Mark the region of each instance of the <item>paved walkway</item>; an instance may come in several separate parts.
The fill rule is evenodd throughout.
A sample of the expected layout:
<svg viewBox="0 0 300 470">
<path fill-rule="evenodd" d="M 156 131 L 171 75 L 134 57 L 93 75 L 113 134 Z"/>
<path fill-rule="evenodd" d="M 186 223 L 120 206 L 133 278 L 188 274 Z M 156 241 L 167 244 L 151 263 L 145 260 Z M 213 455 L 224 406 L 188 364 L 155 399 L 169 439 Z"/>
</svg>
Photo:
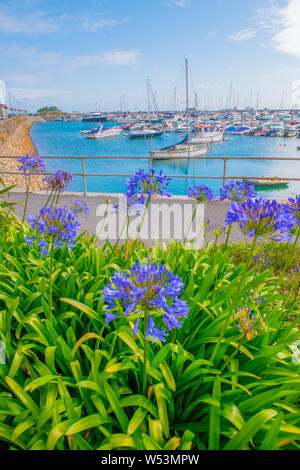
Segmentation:
<svg viewBox="0 0 300 470">
<path fill-rule="evenodd" d="M 143 223 L 141 238 L 151 244 L 154 238 L 166 241 L 170 239 L 184 240 L 190 223 L 195 206 L 195 202 L 186 196 L 173 196 L 169 198 L 157 198 L 150 204 L 148 214 Z M 59 206 L 69 205 L 75 200 L 82 200 L 86 202 L 90 210 L 88 218 L 79 217 L 81 222 L 81 230 L 87 230 L 90 235 L 100 231 L 103 224 L 103 218 L 107 208 L 105 202 L 110 196 L 111 204 L 109 211 L 109 226 L 103 227 L 102 236 L 106 232 L 110 233 L 109 238 L 112 242 L 117 239 L 124 224 L 124 217 L 120 219 L 121 210 L 113 214 L 113 204 L 120 204 L 120 199 L 122 195 L 92 194 L 85 196 L 80 193 L 65 193 L 60 197 Z M 223 201 L 216 201 L 208 203 L 200 204 L 194 223 L 189 232 L 190 237 L 193 237 L 193 233 L 199 233 L 204 222 L 209 221 L 210 227 L 217 225 L 225 227 L 225 218 L 231 203 Z M 37 214 L 48 198 L 48 193 L 30 193 L 27 213 Z M 237 227 L 233 227 L 230 238 L 231 242 L 243 241 L 248 240 Z M 10 192 L 9 201 L 23 203 L 25 199 L 25 193 L 17 192 Z M 216 235 L 206 227 L 205 243 L 214 239 Z M 134 216 L 131 223 L 132 237 L 134 238 L 134 227 L 138 227 L 141 216 L 139 220 Z M 23 214 L 23 204 L 16 205 L 16 213 L 20 218 Z M 225 235 L 218 240 L 225 241 Z M 124 239 L 126 235 L 126 228 L 123 233 Z"/>
</svg>

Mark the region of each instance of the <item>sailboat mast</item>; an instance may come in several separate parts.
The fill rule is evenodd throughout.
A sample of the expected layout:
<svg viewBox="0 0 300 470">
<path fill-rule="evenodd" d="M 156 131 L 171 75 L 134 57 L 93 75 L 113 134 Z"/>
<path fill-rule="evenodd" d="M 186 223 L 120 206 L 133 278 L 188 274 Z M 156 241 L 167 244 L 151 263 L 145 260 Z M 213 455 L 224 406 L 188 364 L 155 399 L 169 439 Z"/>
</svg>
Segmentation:
<svg viewBox="0 0 300 470">
<path fill-rule="evenodd" d="M 189 125 L 189 103 L 188 86 L 188 59 L 185 59 L 186 78 L 186 107 L 187 121 L 187 125 Z"/>
</svg>

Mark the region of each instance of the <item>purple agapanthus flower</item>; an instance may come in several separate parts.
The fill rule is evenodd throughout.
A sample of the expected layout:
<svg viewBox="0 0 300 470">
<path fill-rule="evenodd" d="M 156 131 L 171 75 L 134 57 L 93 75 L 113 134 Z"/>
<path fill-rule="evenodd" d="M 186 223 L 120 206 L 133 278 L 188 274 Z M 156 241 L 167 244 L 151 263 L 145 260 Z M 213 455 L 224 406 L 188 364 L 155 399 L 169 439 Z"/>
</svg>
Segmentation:
<svg viewBox="0 0 300 470">
<path fill-rule="evenodd" d="M 72 202 L 70 206 L 70 210 L 76 217 L 80 215 L 81 214 L 83 214 L 85 218 L 87 218 L 89 214 L 89 208 L 86 202 L 85 202 L 81 200 L 76 200 Z"/>
<path fill-rule="evenodd" d="M 282 210 L 280 215 L 280 219 L 282 230 L 286 233 L 284 237 L 288 242 L 300 227 L 300 195 L 298 195 L 294 198 L 289 198 L 287 203 L 282 204 Z"/>
<path fill-rule="evenodd" d="M 153 343 L 157 340 L 164 341 L 168 334 L 166 330 L 171 330 L 175 328 L 180 328 L 182 324 L 182 317 L 187 317 L 189 310 L 186 301 L 178 299 L 183 292 L 184 284 L 181 279 L 170 271 L 164 266 L 153 263 L 149 263 L 141 264 L 139 260 L 129 271 L 123 272 L 115 272 L 109 283 L 103 290 L 103 297 L 106 304 L 106 319 L 107 323 L 121 316 L 130 317 L 135 320 L 133 331 L 134 335 L 138 333 L 141 319 L 145 319 L 146 311 L 148 314 L 148 323 L 145 338 L 151 338 Z"/>
<path fill-rule="evenodd" d="M 157 175 L 154 170 L 151 170 L 150 173 L 146 173 L 143 169 L 139 169 L 134 176 L 128 179 L 126 184 L 127 190 L 127 197 L 131 197 L 134 195 L 139 195 L 140 203 L 144 205 L 149 198 L 150 201 L 152 197 L 160 196 L 164 196 L 171 197 L 171 193 L 167 192 L 167 187 L 169 183 L 170 179 L 163 175 L 161 170 Z"/>
<path fill-rule="evenodd" d="M 216 199 L 214 191 L 210 189 L 205 185 L 194 185 L 189 188 L 188 192 L 188 196 L 195 199 L 199 202 L 210 201 L 212 201 Z"/>
<path fill-rule="evenodd" d="M 282 225 L 279 219 L 279 216 L 281 212 L 281 205 L 275 200 L 269 200 L 261 198 L 259 199 L 249 199 L 241 203 L 233 202 L 228 212 L 227 217 L 225 222 L 229 225 L 234 223 L 238 223 L 243 233 L 248 234 L 251 238 L 255 235 L 261 238 L 272 236 L 276 231 L 282 229 Z"/>
<path fill-rule="evenodd" d="M 58 191 L 62 193 L 66 188 L 66 187 L 73 179 L 73 175 L 69 172 L 66 170 L 58 170 L 55 174 L 43 179 L 46 183 L 46 190 L 51 191 Z"/>
<path fill-rule="evenodd" d="M 33 174 L 37 174 L 45 172 L 45 164 L 43 160 L 38 156 L 36 156 L 32 154 L 31 155 L 25 154 L 27 155 L 21 156 L 18 160 L 21 166 L 18 166 L 18 170 L 24 172 L 22 173 L 30 175 Z"/>
<path fill-rule="evenodd" d="M 235 202 L 242 202 L 250 198 L 255 198 L 257 195 L 254 186 L 248 184 L 247 181 L 231 181 L 225 184 L 220 190 L 220 200 L 229 200 Z"/>
<path fill-rule="evenodd" d="M 80 225 L 80 223 L 75 216 L 66 206 L 62 208 L 42 208 L 38 216 L 28 216 L 27 220 L 33 229 L 37 234 L 33 236 L 26 236 L 25 240 L 29 247 L 36 241 L 38 241 L 38 246 L 43 257 L 49 254 L 49 248 L 53 242 L 53 248 L 62 248 L 65 244 L 70 250 L 76 243 L 76 238 Z"/>
<path fill-rule="evenodd" d="M 128 215 L 132 215 L 136 214 L 137 215 L 144 211 L 145 207 L 145 197 L 142 195 L 130 193 L 125 193 L 120 199 L 120 208 L 124 210 L 127 214 Z"/>
</svg>

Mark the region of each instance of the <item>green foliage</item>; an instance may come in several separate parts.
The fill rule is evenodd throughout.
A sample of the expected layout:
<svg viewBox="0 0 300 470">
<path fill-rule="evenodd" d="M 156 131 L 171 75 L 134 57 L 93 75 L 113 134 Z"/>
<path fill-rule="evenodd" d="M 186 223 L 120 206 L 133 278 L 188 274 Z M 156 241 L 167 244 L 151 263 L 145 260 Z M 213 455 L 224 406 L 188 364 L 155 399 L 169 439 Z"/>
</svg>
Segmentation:
<svg viewBox="0 0 300 470">
<path fill-rule="evenodd" d="M 31 234 L 26 226 L 21 230 L 12 224 L 0 234 L 0 338 L 6 346 L 6 364 L 0 365 L 0 441 L 2 448 L 39 450 L 50 449 L 134 449 L 145 450 L 178 449 L 182 450 L 199 449 L 254 450 L 299 449 L 300 395 L 299 362 L 295 361 L 292 345 L 300 338 L 296 325 L 299 312 L 295 303 L 287 303 L 283 290 L 284 279 L 276 274 L 273 267 L 259 269 L 255 266 L 248 270 L 236 306 L 244 306 L 245 292 L 260 292 L 266 300 L 258 307 L 265 316 L 267 331 L 245 342 L 233 319 L 229 323 L 216 357 L 211 363 L 212 353 L 223 327 L 244 267 L 244 261 L 236 262 L 231 249 L 207 247 L 200 251 L 186 250 L 183 244 L 172 242 L 167 249 L 158 245 L 148 249 L 141 243 L 115 248 L 108 243 L 103 247 L 97 247 L 93 239 L 83 234 L 71 252 L 65 249 L 55 251 L 53 273 L 52 321 L 48 321 L 49 258 L 43 259 L 34 247 L 29 250 L 24 241 L 24 231 Z M 124 320 L 106 325 L 101 291 L 116 269 L 127 269 L 137 260 L 145 261 L 149 255 L 151 260 L 165 265 L 184 280 L 185 288 L 182 298 L 187 300 L 191 310 L 181 329 L 170 335 L 164 344 L 147 344 L 148 386 L 146 397 L 142 392 L 143 348 L 144 340 L 141 333 L 135 338 L 132 333 L 132 325 Z"/>
<path fill-rule="evenodd" d="M 57 113 L 61 111 L 55 106 L 46 106 L 44 107 L 43 107 L 37 110 L 37 113 Z"/>
</svg>

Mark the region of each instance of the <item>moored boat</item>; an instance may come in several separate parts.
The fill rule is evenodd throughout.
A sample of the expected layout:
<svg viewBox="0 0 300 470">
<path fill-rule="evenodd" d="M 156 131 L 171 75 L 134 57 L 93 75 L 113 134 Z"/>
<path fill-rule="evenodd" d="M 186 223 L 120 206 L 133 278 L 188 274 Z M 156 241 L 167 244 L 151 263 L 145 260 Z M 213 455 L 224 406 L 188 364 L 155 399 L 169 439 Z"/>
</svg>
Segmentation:
<svg viewBox="0 0 300 470">
<path fill-rule="evenodd" d="M 129 133 L 124 134 L 127 138 L 132 139 L 145 139 L 152 138 L 161 137 L 164 132 L 163 130 L 142 129 L 140 130 L 134 130 L 127 132 Z"/>
<path fill-rule="evenodd" d="M 163 159 L 167 158 L 170 159 L 185 158 L 201 156 L 205 155 L 208 149 L 208 146 L 199 146 L 192 144 L 188 143 L 188 134 L 184 139 L 177 144 L 168 146 L 159 150 L 154 151 L 150 151 L 150 156 L 156 159 Z"/>
<path fill-rule="evenodd" d="M 112 128 L 110 128 L 103 130 L 103 126 L 100 126 L 99 128 L 94 131 L 96 132 L 91 131 L 90 133 L 85 134 L 86 138 L 91 139 L 100 139 L 107 138 L 116 137 L 121 133 L 122 129 L 122 128 L 117 126 Z"/>
<path fill-rule="evenodd" d="M 218 142 L 221 142 L 223 139 L 223 131 L 217 130 L 215 127 L 211 126 L 199 126 L 194 130 L 194 134 L 190 137 L 189 142 L 195 144 L 210 144 Z"/>
<path fill-rule="evenodd" d="M 250 184 L 255 186 L 256 189 L 267 189 L 284 188 L 288 187 L 288 180 L 278 179 L 276 177 L 272 177 L 270 178 L 264 178 L 260 179 L 250 178 L 244 178 L 245 181 Z"/>
</svg>

